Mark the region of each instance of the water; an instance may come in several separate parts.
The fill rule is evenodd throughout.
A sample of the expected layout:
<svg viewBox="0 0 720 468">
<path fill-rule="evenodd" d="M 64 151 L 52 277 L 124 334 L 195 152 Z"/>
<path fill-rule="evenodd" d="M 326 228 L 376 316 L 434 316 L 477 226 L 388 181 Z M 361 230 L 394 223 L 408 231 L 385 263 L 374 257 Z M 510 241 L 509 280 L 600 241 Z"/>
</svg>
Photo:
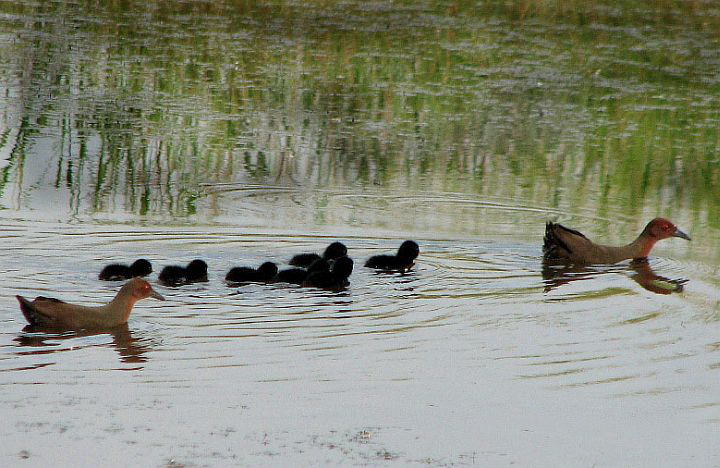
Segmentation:
<svg viewBox="0 0 720 468">
<path fill-rule="evenodd" d="M 0 75 L 3 247 L 6 253 L 0 285 L 0 459 L 2 466 L 530 466 L 645 467 L 720 466 L 716 444 L 720 414 L 718 375 L 720 368 L 717 205 L 718 13 L 712 3 L 605 8 L 579 2 L 569 12 L 539 2 L 526 11 L 521 2 L 501 6 L 458 2 L 302 4 L 294 3 L 179 2 L 114 5 L 44 2 L 0 5 Z M 102 265 L 147 257 L 156 268 L 150 279 L 168 301 L 139 301 L 127 326 L 93 333 L 26 328 L 14 295 L 48 295 L 88 305 L 111 299 L 120 285 L 96 280 Z M 561 269 L 542 265 L 541 244 L 545 220 L 556 219 L 608 244 L 630 241 L 656 214 L 669 217 L 694 238 L 660 241 L 647 264 Z M 334 239 L 345 242 L 356 265 L 348 290 L 333 292 L 278 284 L 229 287 L 222 279 L 231 266 L 287 261 L 295 252 L 320 251 Z M 361 266 L 370 255 L 392 251 L 410 237 L 422 248 L 416 267 L 408 274 L 380 274 Z M 161 266 L 186 263 L 200 257 L 210 264 L 209 282 L 171 288 L 155 285 Z"/>
</svg>

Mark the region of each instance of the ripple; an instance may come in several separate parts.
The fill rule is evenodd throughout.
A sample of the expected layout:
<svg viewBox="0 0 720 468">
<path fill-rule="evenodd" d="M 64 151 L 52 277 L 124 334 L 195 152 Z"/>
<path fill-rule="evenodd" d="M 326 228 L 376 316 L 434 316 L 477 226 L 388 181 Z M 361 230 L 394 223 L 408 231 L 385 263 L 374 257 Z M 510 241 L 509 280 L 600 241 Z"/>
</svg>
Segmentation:
<svg viewBox="0 0 720 468">
<path fill-rule="evenodd" d="M 132 230 L 122 226 L 98 226 L 90 231 L 76 226 L 42 226 L 38 230 L 17 222 L 9 247 L 42 246 L 2 273 L 8 280 L 0 289 L 9 297 L 16 293 L 52 295 L 86 304 L 96 304 L 112 298 L 120 284 L 96 281 L 100 266 L 113 261 L 128 261 L 141 256 L 150 258 L 157 272 L 161 266 L 203 257 L 210 265 L 209 281 L 175 288 L 157 286 L 168 299 L 164 303 L 138 302 L 126 330 L 121 333 L 56 334 L 40 331 L 0 336 L 0 369 L 4 375 L 29 374 L 64 365 L 60 355 L 86 355 L 93 350 L 107 350 L 116 358 L 112 362 L 101 352 L 85 366 L 77 365 L 72 370 L 83 373 L 92 368 L 137 371 L 154 367 L 157 381 L 189 386 L 193 370 L 242 369 L 251 372 L 253 382 L 302 382 L 302 375 L 327 375 L 315 368 L 281 369 L 288 352 L 298 352 L 315 362 L 343 362 L 356 351 L 390 358 L 389 363 L 418 360 L 416 354 L 441 349 L 449 343 L 462 343 L 462 357 L 484 349 L 481 359 L 496 362 L 521 381 L 541 382 L 553 392 L 612 385 L 614 395 L 631 397 L 675 392 L 677 386 L 653 382 L 667 373 L 696 370 L 703 353 L 720 349 L 713 340 L 709 344 L 683 340 L 679 321 L 698 328 L 707 318 L 684 312 L 688 301 L 682 294 L 651 293 L 635 277 L 646 273 L 626 264 L 547 273 L 543 268 L 538 245 L 493 240 L 418 238 L 422 251 L 415 268 L 406 274 L 386 274 L 362 267 L 365 257 L 395 250 L 405 237 L 362 236 L 341 230 L 314 234 L 219 226 L 142 228 Z M 230 286 L 223 281 L 224 273 L 234 265 L 257 265 L 268 259 L 283 265 L 295 253 L 321 250 L 332 240 L 344 241 L 356 263 L 349 288 L 338 293 L 277 283 Z M 653 274 L 680 281 L 693 269 L 688 264 L 654 257 L 647 266 Z M 9 302 L 11 313 L 0 316 L 0 322 L 9 327 L 21 320 L 15 304 Z M 72 259 L 63 255 L 67 248 L 78 250 Z M 700 366 L 712 373 L 718 365 L 705 363 Z M 405 375 L 397 379 L 411 383 L 417 376 Z M 278 376 L 262 375 L 272 367 Z M 687 285 L 698 284 L 712 293 L 694 278 Z M 64 381 L 59 374 L 50 380 Z"/>
</svg>

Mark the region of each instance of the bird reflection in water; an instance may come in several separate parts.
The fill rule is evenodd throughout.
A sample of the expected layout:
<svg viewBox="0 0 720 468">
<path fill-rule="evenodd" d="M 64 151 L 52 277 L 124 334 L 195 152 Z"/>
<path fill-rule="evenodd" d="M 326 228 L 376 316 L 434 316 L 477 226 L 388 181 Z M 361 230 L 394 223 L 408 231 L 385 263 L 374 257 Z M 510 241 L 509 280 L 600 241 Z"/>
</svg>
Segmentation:
<svg viewBox="0 0 720 468">
<path fill-rule="evenodd" d="M 677 279 L 672 279 L 656 274 L 650 266 L 647 258 L 633 260 L 627 265 L 623 265 L 607 267 L 590 267 L 583 265 L 570 265 L 544 260 L 542 268 L 542 274 L 545 286 L 544 290 L 545 294 L 561 286 L 572 282 L 591 279 L 606 274 L 618 273 L 623 274 L 630 273 L 629 277 L 645 289 L 654 293 L 666 295 L 683 291 L 684 285 L 689 281 L 683 278 Z"/>
<path fill-rule="evenodd" d="M 22 350 L 17 354 L 28 355 L 39 355 L 72 350 L 77 347 L 59 347 L 57 343 L 65 340 L 104 335 L 109 335 L 112 339 L 112 344 L 122 363 L 143 363 L 147 361 L 146 353 L 151 350 L 146 340 L 134 337 L 127 323 L 118 326 L 100 331 L 96 330 L 66 330 L 35 325 L 28 325 L 23 328 L 21 333 L 13 340 L 23 347 L 38 348 L 31 350 Z"/>
</svg>

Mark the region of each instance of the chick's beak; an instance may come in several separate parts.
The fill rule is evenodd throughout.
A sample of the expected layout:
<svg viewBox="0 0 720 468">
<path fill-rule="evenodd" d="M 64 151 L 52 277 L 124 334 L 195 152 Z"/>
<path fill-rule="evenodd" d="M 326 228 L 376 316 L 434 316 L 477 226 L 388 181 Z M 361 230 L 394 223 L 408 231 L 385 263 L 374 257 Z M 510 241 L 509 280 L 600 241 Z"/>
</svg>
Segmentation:
<svg viewBox="0 0 720 468">
<path fill-rule="evenodd" d="M 671 235 L 673 236 L 670 237 L 676 237 L 681 238 L 686 240 L 691 241 L 691 238 L 685 233 L 679 229 L 676 229 L 675 233 Z"/>
</svg>

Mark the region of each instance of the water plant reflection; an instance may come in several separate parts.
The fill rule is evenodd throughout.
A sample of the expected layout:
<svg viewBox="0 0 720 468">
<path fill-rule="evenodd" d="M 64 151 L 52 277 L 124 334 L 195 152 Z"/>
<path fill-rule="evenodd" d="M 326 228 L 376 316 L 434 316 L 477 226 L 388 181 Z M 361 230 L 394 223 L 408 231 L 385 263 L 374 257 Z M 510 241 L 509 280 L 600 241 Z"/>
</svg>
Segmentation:
<svg viewBox="0 0 720 468">
<path fill-rule="evenodd" d="M 719 197 L 717 64 L 720 58 L 714 39 L 720 26 L 710 3 L 698 3 L 692 12 L 660 0 L 617 11 L 581 1 L 555 11 L 556 2 L 424 2 L 388 5 L 377 11 L 363 2 L 235 2 L 226 0 L 214 2 L 11 2 L 0 6 L 0 13 L 17 20 L 6 22 L 7 42 L 0 42 L 0 106 L 0 151 L 8 161 L 0 170 L 0 202 L 18 209 L 44 208 L 50 197 L 70 216 L 126 213 L 170 218 L 222 214 L 223 207 L 202 186 L 222 183 L 296 185 L 315 189 L 355 187 L 471 193 L 575 211 L 586 207 L 603 216 L 609 208 L 620 207 L 626 216 L 638 215 L 646 205 L 672 215 L 673 207 L 691 206 L 712 213 Z M 639 19 L 662 17 L 661 24 L 647 29 Z M 531 17 L 542 20 L 529 28 L 515 23 Z M 214 21 L 197 21 L 209 13 Z"/>
</svg>

